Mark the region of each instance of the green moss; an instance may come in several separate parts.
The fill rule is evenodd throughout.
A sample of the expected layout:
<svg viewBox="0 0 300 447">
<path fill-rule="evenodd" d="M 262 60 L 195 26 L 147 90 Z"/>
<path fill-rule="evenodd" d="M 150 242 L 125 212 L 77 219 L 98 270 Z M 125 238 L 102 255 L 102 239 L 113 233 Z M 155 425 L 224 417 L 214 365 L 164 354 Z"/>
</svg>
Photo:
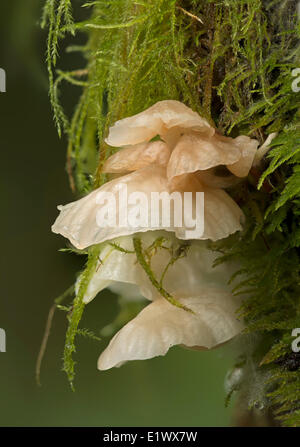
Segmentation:
<svg viewBox="0 0 300 447">
<path fill-rule="evenodd" d="M 164 271 L 162 273 L 160 281 L 155 277 L 154 273 L 151 268 L 150 262 L 147 262 L 141 239 L 136 236 L 133 239 L 134 248 L 138 263 L 139 263 L 145 272 L 149 279 L 151 283 L 162 297 L 163 297 L 173 305 L 182 309 L 189 312 L 193 312 L 192 310 L 182 304 L 171 295 L 168 291 L 164 289 L 162 282 L 166 271 L 172 263 L 174 263 L 179 257 L 174 258 L 172 257 L 166 266 Z"/>
<path fill-rule="evenodd" d="M 75 363 L 73 359 L 73 354 L 76 350 L 75 343 L 75 339 L 78 332 L 78 327 L 84 310 L 85 304 L 83 301 L 85 295 L 90 281 L 95 272 L 99 257 L 101 247 L 97 246 L 90 249 L 87 264 L 85 269 L 82 273 L 80 277 L 79 287 L 74 300 L 72 309 L 68 316 L 69 325 L 67 330 L 66 337 L 63 361 L 64 359 L 64 364 L 63 368 L 67 375 L 71 386 L 73 389 L 73 383 L 75 375 Z"/>
</svg>

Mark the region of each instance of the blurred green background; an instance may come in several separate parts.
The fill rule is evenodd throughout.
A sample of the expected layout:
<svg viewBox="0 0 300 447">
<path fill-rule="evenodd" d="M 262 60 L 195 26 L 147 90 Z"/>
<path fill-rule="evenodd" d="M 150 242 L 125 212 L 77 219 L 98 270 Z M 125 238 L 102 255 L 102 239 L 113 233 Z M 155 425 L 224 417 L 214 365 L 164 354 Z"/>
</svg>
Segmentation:
<svg viewBox="0 0 300 447">
<path fill-rule="evenodd" d="M 55 297 L 73 283 L 76 273 L 82 266 L 83 258 L 57 251 L 66 244 L 63 239 L 51 233 L 50 228 L 57 214 L 56 205 L 73 200 L 65 171 L 66 140 L 59 140 L 54 126 L 47 93 L 47 75 L 44 61 L 46 34 L 38 28 L 43 0 L 12 0 L 0 3 L 0 66 L 7 71 L 7 93 L 0 93 L 1 120 L 0 135 L 2 162 L 1 188 L 2 204 L 2 249 L 0 326 L 7 331 L 7 353 L 0 353 L 0 426 L 7 426 L 181 426 L 222 426 L 230 424 L 231 410 L 224 407 L 224 377 L 233 360 L 225 348 L 209 352 L 199 352 L 173 348 L 166 357 L 140 362 L 132 362 L 118 369 L 102 372 L 96 370 L 97 357 L 108 341 L 96 342 L 79 338 L 76 358 L 77 362 L 76 393 L 72 392 L 60 367 L 67 321 L 63 312 L 56 313 L 49 343 L 42 367 L 42 386 L 38 388 L 35 382 L 35 365 L 48 311 Z M 116 316 L 118 307 L 116 298 L 110 294 L 104 294 L 87 306 L 82 326 L 91 328 L 97 333 Z M 72 55 L 65 55 L 62 48 L 62 63 L 74 68 L 80 68 L 82 63 Z M 77 93 L 70 88 L 63 99 L 68 110 L 72 109 Z"/>
</svg>

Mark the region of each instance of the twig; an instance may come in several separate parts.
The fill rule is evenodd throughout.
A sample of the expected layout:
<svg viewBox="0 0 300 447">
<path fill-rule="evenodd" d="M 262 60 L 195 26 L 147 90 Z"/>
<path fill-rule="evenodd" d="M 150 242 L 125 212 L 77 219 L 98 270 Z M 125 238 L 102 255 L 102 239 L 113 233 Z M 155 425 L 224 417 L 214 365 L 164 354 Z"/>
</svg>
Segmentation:
<svg viewBox="0 0 300 447">
<path fill-rule="evenodd" d="M 45 329 L 44 334 L 39 352 L 36 364 L 36 382 L 38 386 L 41 386 L 40 377 L 40 373 L 42 361 L 46 350 L 47 344 L 50 334 L 53 319 L 56 308 L 56 304 L 53 304 L 50 309 L 48 315 L 47 321 Z"/>
<path fill-rule="evenodd" d="M 197 16 L 187 11 L 183 8 L 179 6 L 177 6 L 177 9 L 181 10 L 183 13 L 189 16 L 194 19 L 203 24 L 204 22 Z"/>
<path fill-rule="evenodd" d="M 36 365 L 36 382 L 38 386 L 41 386 L 40 377 L 41 366 L 45 353 L 47 345 L 51 330 L 54 314 L 57 307 L 64 299 L 73 293 L 74 289 L 74 285 L 72 285 L 61 295 L 57 298 L 55 300 L 49 311 L 45 328 L 44 334 L 38 355 Z"/>
</svg>

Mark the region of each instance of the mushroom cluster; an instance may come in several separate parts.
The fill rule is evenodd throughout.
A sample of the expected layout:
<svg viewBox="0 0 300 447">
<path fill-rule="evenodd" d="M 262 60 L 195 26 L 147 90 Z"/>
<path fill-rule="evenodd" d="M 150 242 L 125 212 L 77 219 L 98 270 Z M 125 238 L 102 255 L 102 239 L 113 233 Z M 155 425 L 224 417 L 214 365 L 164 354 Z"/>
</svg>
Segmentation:
<svg viewBox="0 0 300 447">
<path fill-rule="evenodd" d="M 85 301 L 89 302 L 103 289 L 117 284 L 132 285 L 143 296 L 152 302 L 116 334 L 100 357 L 98 365 L 99 369 L 107 369 L 133 359 L 144 359 L 165 354 L 171 346 L 179 344 L 191 347 L 211 348 L 221 344 L 238 334 L 243 324 L 237 320 L 236 311 L 240 304 L 240 300 L 233 296 L 227 283 L 234 270 L 233 266 L 223 265 L 213 268 L 215 254 L 207 248 L 207 240 L 217 241 L 241 230 L 244 217 L 241 209 L 224 189 L 248 174 L 257 153 L 258 141 L 245 136 L 233 138 L 223 136 L 203 118 L 179 101 L 167 100 L 157 103 L 148 109 L 134 116 L 117 121 L 110 129 L 106 143 L 115 148 L 121 148 L 104 163 L 103 172 L 118 175 L 82 199 L 59 208 L 61 212 L 51 230 L 68 238 L 74 246 L 80 249 L 103 243 L 99 264 L 87 290 Z M 189 241 L 186 254 L 170 264 L 171 249 L 182 239 L 186 239 L 184 228 L 173 228 L 142 226 L 133 228 L 129 226 L 101 227 L 97 224 L 97 213 L 101 207 L 97 200 L 99 192 L 116 193 L 124 183 L 130 192 L 141 191 L 148 196 L 153 192 L 179 192 L 183 197 L 185 192 L 204 192 L 204 231 L 201 237 Z M 167 241 L 167 246 L 156 251 L 151 258 L 151 269 L 159 279 L 163 272 L 163 286 L 184 308 L 173 305 L 160 294 L 137 261 L 133 246 L 133 237 L 138 234 L 144 245 L 150 245 L 160 236 Z M 128 205 L 120 203 L 119 212 Z M 118 245 L 124 250 L 115 250 Z"/>
</svg>

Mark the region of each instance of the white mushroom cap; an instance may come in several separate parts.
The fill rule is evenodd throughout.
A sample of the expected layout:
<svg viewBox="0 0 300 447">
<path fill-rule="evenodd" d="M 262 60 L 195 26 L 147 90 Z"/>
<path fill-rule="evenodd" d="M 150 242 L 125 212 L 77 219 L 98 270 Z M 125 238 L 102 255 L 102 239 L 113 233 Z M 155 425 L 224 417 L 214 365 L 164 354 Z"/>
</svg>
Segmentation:
<svg viewBox="0 0 300 447">
<path fill-rule="evenodd" d="M 196 296 L 179 298 L 180 303 L 191 309 L 193 313 L 174 306 L 162 298 L 156 300 L 147 306 L 131 321 L 120 330 L 113 338 L 98 360 L 98 369 L 105 370 L 121 365 L 130 360 L 139 360 L 148 359 L 158 356 L 165 355 L 170 348 L 175 345 L 183 345 L 187 347 L 201 347 L 209 349 L 217 346 L 229 340 L 241 332 L 243 325 L 237 319 L 235 313 L 239 305 L 236 299 L 231 294 L 216 288 L 200 288 Z"/>
<path fill-rule="evenodd" d="M 171 294 L 195 294 L 199 287 L 219 287 L 229 292 L 228 280 L 236 270 L 236 266 L 226 263 L 213 267 L 213 263 L 217 257 L 215 253 L 207 248 L 206 241 L 192 241 L 184 256 L 169 266 L 163 281 L 163 287 Z M 96 270 L 89 284 L 83 301 L 88 303 L 100 292 L 105 288 L 112 286 L 117 283 L 120 291 L 121 284 L 137 286 L 143 296 L 150 300 L 161 297 L 138 262 L 134 253 L 133 236 L 119 237 L 111 242 L 120 247 L 123 251 L 117 249 L 109 243 L 102 249 Z M 172 234 L 164 231 L 154 231 L 141 234 L 141 238 L 144 249 L 150 246 L 159 238 L 164 238 L 164 247 L 178 246 L 178 242 Z M 151 268 L 158 281 L 171 258 L 170 252 L 165 248 L 161 248 L 156 250 L 151 259 Z"/>
<path fill-rule="evenodd" d="M 143 143 L 123 148 L 108 158 L 106 162 L 104 163 L 102 171 L 105 173 L 125 173 L 138 170 L 153 164 L 160 166 L 166 166 L 169 160 L 171 152 L 167 144 L 162 141 L 154 141 L 156 142 Z"/>
<path fill-rule="evenodd" d="M 81 249 L 118 237 L 140 232 L 152 231 L 160 229 L 174 232 L 179 239 L 188 239 L 192 238 L 218 240 L 242 229 L 243 213 L 238 206 L 225 191 L 215 188 L 209 188 L 202 185 L 197 176 L 190 174 L 176 178 L 171 185 L 167 180 L 165 168 L 157 166 L 150 166 L 113 180 L 105 184 L 85 197 L 75 202 L 59 207 L 60 214 L 52 227 L 52 232 L 60 234 L 69 239 L 76 248 Z M 191 236 L 183 217 L 181 226 L 175 226 L 175 217 L 171 213 L 169 227 L 165 227 L 161 214 L 158 217 L 158 223 L 153 223 L 153 215 L 156 211 L 151 208 L 151 192 L 170 194 L 175 191 L 179 193 L 184 207 L 185 199 L 184 192 L 193 192 L 191 211 L 196 212 L 196 192 L 204 192 L 204 233 Z M 144 208 L 146 220 L 133 226 L 127 221 L 121 226 L 118 221 L 121 215 L 125 215 L 128 211 L 127 201 L 119 198 L 119 192 L 126 184 L 128 197 L 133 193 L 143 193 L 145 200 Z M 109 226 L 100 226 L 97 217 L 99 212 L 104 214 L 107 210 L 107 204 L 99 203 L 99 194 L 112 194 L 116 201 L 116 224 Z"/>
<path fill-rule="evenodd" d="M 167 100 L 158 102 L 146 110 L 136 115 L 117 121 L 110 129 L 109 134 L 106 140 L 107 144 L 114 147 L 119 147 L 147 142 L 157 135 L 164 136 L 171 128 L 176 128 L 195 130 L 202 132 L 207 135 L 213 135 L 215 130 L 207 121 L 182 103 L 178 101 L 170 100 Z"/>
</svg>

